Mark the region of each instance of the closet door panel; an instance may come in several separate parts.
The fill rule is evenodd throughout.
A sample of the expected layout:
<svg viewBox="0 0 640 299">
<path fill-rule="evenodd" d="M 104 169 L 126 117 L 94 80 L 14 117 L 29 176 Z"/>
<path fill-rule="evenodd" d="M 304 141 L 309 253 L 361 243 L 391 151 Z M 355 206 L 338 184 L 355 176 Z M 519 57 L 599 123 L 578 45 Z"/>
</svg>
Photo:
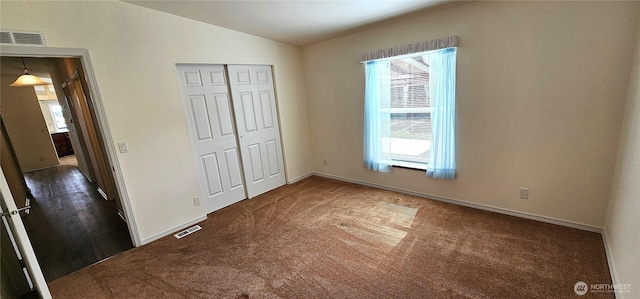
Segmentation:
<svg viewBox="0 0 640 299">
<path fill-rule="evenodd" d="M 251 198 L 281 186 L 286 183 L 282 150 L 271 67 L 254 65 L 228 65 L 230 86 L 233 102 L 240 150 L 246 182 L 247 196 Z"/>
<path fill-rule="evenodd" d="M 181 85 L 187 121 L 189 128 L 191 141 L 199 179 L 202 202 L 208 214 L 212 212 L 246 198 L 242 174 L 241 164 L 239 160 L 237 140 L 235 131 L 230 99 L 224 66 L 220 65 L 177 65 Z"/>
</svg>

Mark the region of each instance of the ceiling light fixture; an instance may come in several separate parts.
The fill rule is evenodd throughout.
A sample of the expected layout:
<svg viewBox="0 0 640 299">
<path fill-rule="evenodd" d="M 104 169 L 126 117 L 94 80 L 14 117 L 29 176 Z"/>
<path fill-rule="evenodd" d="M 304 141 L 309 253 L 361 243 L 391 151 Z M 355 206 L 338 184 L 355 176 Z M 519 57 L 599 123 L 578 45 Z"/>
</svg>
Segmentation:
<svg viewBox="0 0 640 299">
<path fill-rule="evenodd" d="M 21 57 L 24 68 L 24 73 L 13 82 L 10 86 L 15 87 L 29 86 L 44 85 L 49 85 L 50 83 L 44 81 L 38 77 L 34 75 L 31 74 L 27 68 L 23 57 L 22 59 Z"/>
</svg>

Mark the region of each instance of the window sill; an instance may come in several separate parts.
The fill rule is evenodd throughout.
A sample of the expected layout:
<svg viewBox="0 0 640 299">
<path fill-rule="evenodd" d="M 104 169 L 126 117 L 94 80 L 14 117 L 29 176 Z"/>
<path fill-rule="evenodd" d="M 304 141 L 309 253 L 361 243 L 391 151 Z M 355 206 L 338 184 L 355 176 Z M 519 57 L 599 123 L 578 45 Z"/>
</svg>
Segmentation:
<svg viewBox="0 0 640 299">
<path fill-rule="evenodd" d="M 396 167 L 406 168 L 411 169 L 427 171 L 427 164 L 425 163 L 421 163 L 402 161 L 395 161 L 395 160 L 390 163 L 391 164 Z"/>
</svg>

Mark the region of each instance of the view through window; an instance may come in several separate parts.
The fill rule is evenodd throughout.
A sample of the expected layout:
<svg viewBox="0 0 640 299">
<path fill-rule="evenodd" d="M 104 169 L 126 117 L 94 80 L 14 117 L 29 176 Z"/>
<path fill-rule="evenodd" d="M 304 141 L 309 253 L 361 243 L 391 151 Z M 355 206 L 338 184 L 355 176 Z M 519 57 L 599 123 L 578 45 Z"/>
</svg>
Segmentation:
<svg viewBox="0 0 640 299">
<path fill-rule="evenodd" d="M 422 54 L 390 60 L 390 101 L 389 105 L 390 121 L 390 133 L 381 142 L 390 143 L 389 146 L 383 146 L 383 155 L 392 160 L 420 163 L 427 163 L 430 147 L 432 133 L 431 128 L 431 111 L 429 97 L 429 68 L 428 55 Z"/>
<path fill-rule="evenodd" d="M 66 130 L 67 128 L 66 120 L 65 119 L 62 112 L 62 106 L 56 103 L 52 104 L 49 104 L 50 110 L 52 114 L 56 128 L 59 130 Z"/>
</svg>

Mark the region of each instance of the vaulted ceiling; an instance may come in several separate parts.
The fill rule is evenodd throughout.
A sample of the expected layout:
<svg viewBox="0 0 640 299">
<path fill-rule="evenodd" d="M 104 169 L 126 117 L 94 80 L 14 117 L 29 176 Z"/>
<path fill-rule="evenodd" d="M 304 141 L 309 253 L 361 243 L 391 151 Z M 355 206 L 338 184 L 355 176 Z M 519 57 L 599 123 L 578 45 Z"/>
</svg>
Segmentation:
<svg viewBox="0 0 640 299">
<path fill-rule="evenodd" d="M 166 1 L 146 0 L 144 1 L 124 1 L 133 4 L 238 31 L 297 46 L 303 46 L 352 32 L 368 25 L 423 10 L 430 9 L 453 3 L 449 0 L 415 0 L 411 1 L 401 0 L 397 1 L 387 0 L 358 0 L 336 1 L 323 0 L 319 1 L 296 0 L 290 1 L 221 1 L 217 0 L 199 1 Z"/>
</svg>

